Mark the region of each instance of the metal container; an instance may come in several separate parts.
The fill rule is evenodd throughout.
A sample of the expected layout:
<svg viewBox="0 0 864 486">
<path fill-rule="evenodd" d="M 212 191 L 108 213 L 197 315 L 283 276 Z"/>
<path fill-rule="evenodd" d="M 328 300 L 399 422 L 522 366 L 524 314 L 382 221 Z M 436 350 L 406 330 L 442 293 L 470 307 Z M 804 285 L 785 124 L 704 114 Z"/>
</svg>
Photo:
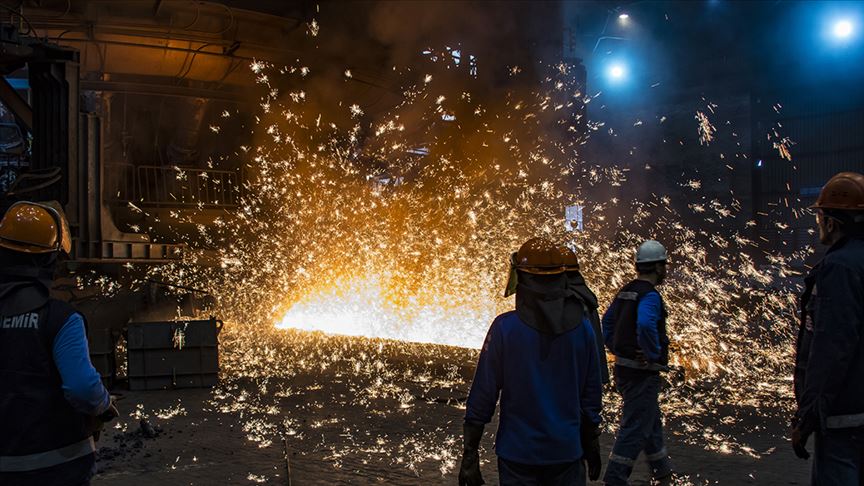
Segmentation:
<svg viewBox="0 0 864 486">
<path fill-rule="evenodd" d="M 110 389 L 113 385 L 116 378 L 116 356 L 115 351 L 118 335 L 114 334 L 111 329 L 92 329 L 88 331 L 88 342 L 90 358 L 94 367 L 100 375 L 103 384 L 106 388 Z"/>
<path fill-rule="evenodd" d="M 212 318 L 208 320 L 197 320 L 130 323 L 127 329 L 127 350 L 129 389 L 134 390 L 211 387 L 215 385 L 218 379 L 218 335 L 223 325 L 222 321 Z"/>
</svg>

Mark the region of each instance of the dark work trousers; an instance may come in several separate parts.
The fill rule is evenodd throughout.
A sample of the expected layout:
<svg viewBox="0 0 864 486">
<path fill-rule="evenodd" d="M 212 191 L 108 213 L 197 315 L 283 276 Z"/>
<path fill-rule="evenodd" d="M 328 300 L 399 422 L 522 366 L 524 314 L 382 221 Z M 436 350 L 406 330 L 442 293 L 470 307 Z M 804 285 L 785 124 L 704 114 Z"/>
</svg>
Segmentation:
<svg viewBox="0 0 864 486">
<path fill-rule="evenodd" d="M 659 406 L 659 396 L 662 380 L 658 373 L 615 366 L 615 386 L 622 396 L 623 406 L 622 414 L 617 435 L 603 480 L 609 486 L 626 486 L 634 464 L 640 453 L 644 452 L 654 478 L 659 479 L 671 474 L 672 468 L 664 442 L 661 412 Z"/>
<path fill-rule="evenodd" d="M 542 465 L 529 465 L 517 463 L 499 458 L 498 463 L 499 480 L 500 486 L 586 486 L 586 470 L 581 460 L 562 464 Z"/>
<path fill-rule="evenodd" d="M 864 428 L 848 428 L 846 429 L 827 429 L 826 433 L 816 432 L 815 437 L 814 452 L 811 476 L 811 486 L 864 486 Z"/>
<path fill-rule="evenodd" d="M 91 480 L 95 473 L 95 454 L 88 455 L 53 467 L 28 472 L 14 473 L 0 473 L 0 485 L 5 486 L 90 486 Z"/>
</svg>

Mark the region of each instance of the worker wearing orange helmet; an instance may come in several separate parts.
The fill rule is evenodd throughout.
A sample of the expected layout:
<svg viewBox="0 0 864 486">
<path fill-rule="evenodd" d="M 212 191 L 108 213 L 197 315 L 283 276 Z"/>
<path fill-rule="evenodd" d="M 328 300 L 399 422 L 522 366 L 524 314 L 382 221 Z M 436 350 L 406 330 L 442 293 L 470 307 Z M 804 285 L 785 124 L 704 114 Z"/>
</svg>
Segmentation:
<svg viewBox="0 0 864 486">
<path fill-rule="evenodd" d="M 507 293 L 515 292 L 516 310 L 499 315 L 491 325 L 482 348 L 466 406 L 463 456 L 459 474 L 459 486 L 478 486 L 484 484 L 479 467 L 479 446 L 485 424 L 490 423 L 500 398 L 499 424 L 495 447 L 498 458 L 499 481 L 501 485 L 543 484 L 552 485 L 586 485 L 586 472 L 592 480 L 598 478 L 602 467 L 598 442 L 601 404 L 601 385 L 595 336 L 590 321 L 569 285 L 565 255 L 559 246 L 544 238 L 533 238 L 521 246 L 511 259 L 511 275 Z"/>
<path fill-rule="evenodd" d="M 814 206 L 820 242 L 829 247 L 824 257 L 805 278 L 805 289 L 800 300 L 801 320 L 796 349 L 794 389 L 798 407 L 794 417 L 791 437 L 794 451 L 799 458 L 807 459 L 810 455 L 806 448 L 809 435 L 815 435 L 814 456 L 811 477 L 812 485 L 855 485 L 864 484 L 864 366 L 864 175 L 852 172 L 842 172 L 831 178 L 823 188 Z"/>
<path fill-rule="evenodd" d="M 117 416 L 117 411 L 90 360 L 83 317 L 67 304 L 50 297 L 49 292 L 58 256 L 71 250 L 71 242 L 68 224 L 59 206 L 29 202 L 18 202 L 11 206 L 0 221 L 0 484 L 7 486 L 40 485 L 75 486 L 88 485 L 95 469 L 94 433 L 98 424 L 109 421 Z"/>
</svg>

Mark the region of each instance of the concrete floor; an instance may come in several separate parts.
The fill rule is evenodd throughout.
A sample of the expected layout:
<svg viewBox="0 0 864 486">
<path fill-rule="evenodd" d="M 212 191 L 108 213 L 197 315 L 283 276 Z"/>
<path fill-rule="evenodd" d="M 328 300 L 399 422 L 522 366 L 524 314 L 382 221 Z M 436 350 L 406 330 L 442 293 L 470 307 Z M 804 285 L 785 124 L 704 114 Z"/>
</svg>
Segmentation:
<svg viewBox="0 0 864 486">
<path fill-rule="evenodd" d="M 289 459 L 291 484 L 391 484 L 398 485 L 455 484 L 461 450 L 462 401 L 470 383 L 477 351 L 347 338 L 334 338 L 291 333 L 242 351 L 238 341 L 223 347 L 223 376 L 217 388 L 123 393 L 121 418 L 100 439 L 100 469 L 93 486 L 286 484 Z M 807 485 L 809 463 L 796 459 L 784 434 L 783 414 L 775 410 L 732 406 L 706 414 L 667 417 L 668 449 L 683 478 L 678 484 L 767 485 Z M 492 423 L 484 436 L 483 471 L 487 484 L 497 484 Z M 633 485 L 648 485 L 647 468 L 641 463 L 634 472 Z M 155 427 L 156 437 L 144 437 L 140 430 L 140 419 Z M 614 438 L 607 432 L 600 438 L 605 460 Z M 724 451 L 724 442 L 745 446 Z"/>
</svg>

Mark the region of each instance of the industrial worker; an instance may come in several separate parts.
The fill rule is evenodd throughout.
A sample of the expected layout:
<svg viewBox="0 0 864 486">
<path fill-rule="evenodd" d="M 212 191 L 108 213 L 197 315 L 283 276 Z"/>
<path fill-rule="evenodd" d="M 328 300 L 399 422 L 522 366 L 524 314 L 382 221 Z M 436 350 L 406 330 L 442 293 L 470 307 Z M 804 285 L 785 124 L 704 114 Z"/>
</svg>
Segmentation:
<svg viewBox="0 0 864 486">
<path fill-rule="evenodd" d="M 570 247 L 563 246 L 561 251 L 565 254 L 566 271 L 569 288 L 573 291 L 577 300 L 581 302 L 585 315 L 589 318 L 594 332 L 598 348 L 599 366 L 601 374 L 601 383 L 604 385 L 608 384 L 610 380 L 605 349 L 602 337 L 601 323 L 598 311 L 599 306 L 596 294 L 590 289 L 581 273 L 577 255 Z"/>
<path fill-rule="evenodd" d="M 659 373 L 667 370 L 669 341 L 666 329 L 666 312 L 662 297 L 656 289 L 666 276 L 667 251 L 658 241 L 647 240 L 637 249 L 635 263 L 637 278 L 621 288 L 602 319 L 602 327 L 606 346 L 615 357 L 614 376 L 616 389 L 622 395 L 623 409 L 618 432 L 604 477 L 605 484 L 609 486 L 627 485 L 634 464 L 640 453 L 644 452 L 654 480 L 661 485 L 672 483 L 672 468 L 664 442 L 659 397 L 662 380 Z"/>
<path fill-rule="evenodd" d="M 585 485 L 586 467 L 590 478 L 597 479 L 600 473 L 599 431 L 601 404 L 601 388 L 596 341 L 591 325 L 580 303 L 569 288 L 564 256 L 559 246 L 544 238 L 534 238 L 526 242 L 511 258 L 511 276 L 506 294 L 515 291 L 515 310 L 498 316 L 491 325 L 483 345 L 467 402 L 464 426 L 464 448 L 459 477 L 460 486 L 484 485 L 479 464 L 479 446 L 485 425 L 491 421 L 500 397 L 500 414 L 495 446 L 500 485 Z"/>
<path fill-rule="evenodd" d="M 71 245 L 68 223 L 60 210 L 51 205 L 19 201 L 11 206 L 0 221 L 0 484 L 7 486 L 88 486 L 95 471 L 95 454 L 94 435 L 101 424 L 117 416 L 117 411 L 90 360 L 83 317 L 67 304 L 48 296 L 57 260 L 61 252 L 68 253 Z"/>
<path fill-rule="evenodd" d="M 810 458 L 806 447 L 809 435 L 815 435 L 811 482 L 815 486 L 864 485 L 864 381 L 864 263 L 864 175 L 851 172 L 842 172 L 830 179 L 821 191 L 814 206 L 820 242 L 829 247 L 824 257 L 805 278 L 805 289 L 801 298 L 801 320 L 796 349 L 794 388 L 797 405 L 791 437 L 795 454 L 802 459 Z"/>
</svg>

